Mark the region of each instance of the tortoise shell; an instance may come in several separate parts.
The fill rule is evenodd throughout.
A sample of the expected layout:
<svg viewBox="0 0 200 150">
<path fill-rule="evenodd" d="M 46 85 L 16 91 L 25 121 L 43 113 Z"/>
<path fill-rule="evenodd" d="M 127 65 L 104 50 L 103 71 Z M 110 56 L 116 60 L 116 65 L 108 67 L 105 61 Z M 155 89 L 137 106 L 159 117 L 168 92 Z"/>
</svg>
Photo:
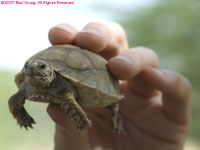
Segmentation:
<svg viewBox="0 0 200 150">
<path fill-rule="evenodd" d="M 81 99 L 80 105 L 85 106 L 91 106 L 104 107 L 112 104 L 122 99 L 124 97 L 120 93 L 118 80 L 113 77 L 108 71 L 106 66 L 107 62 L 104 58 L 94 53 L 87 50 L 82 49 L 78 47 L 70 45 L 56 45 L 41 51 L 29 58 L 29 60 L 43 60 L 48 62 L 52 66 L 54 70 L 65 78 L 69 80 L 74 84 L 79 95 Z"/>
</svg>

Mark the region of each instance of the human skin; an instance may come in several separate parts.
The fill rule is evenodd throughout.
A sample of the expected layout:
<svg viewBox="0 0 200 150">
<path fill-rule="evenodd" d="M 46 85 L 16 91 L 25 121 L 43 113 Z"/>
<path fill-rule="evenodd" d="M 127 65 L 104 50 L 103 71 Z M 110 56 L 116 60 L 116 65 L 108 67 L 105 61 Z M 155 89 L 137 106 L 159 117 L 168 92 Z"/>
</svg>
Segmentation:
<svg viewBox="0 0 200 150">
<path fill-rule="evenodd" d="M 92 121 L 92 126 L 86 130 L 82 131 L 77 131 L 63 110 L 57 104 L 50 104 L 47 109 L 47 111 L 56 124 L 55 141 L 55 149 L 58 150 L 182 150 L 187 137 L 190 124 L 190 105 L 191 85 L 188 80 L 176 72 L 169 70 L 159 69 L 159 62 L 157 54 L 151 49 L 144 47 L 129 48 L 125 32 L 120 25 L 112 22 L 107 23 L 93 22 L 87 24 L 81 32 L 70 24 L 61 24 L 49 30 L 49 39 L 52 44 L 73 44 L 94 52 L 102 56 L 108 60 L 108 69 L 114 76 L 120 80 L 120 88 L 125 97 L 120 103 L 120 113 L 123 123 L 127 135 L 120 135 L 111 131 L 111 114 L 109 110 L 105 108 L 84 108 L 88 116 Z"/>
</svg>

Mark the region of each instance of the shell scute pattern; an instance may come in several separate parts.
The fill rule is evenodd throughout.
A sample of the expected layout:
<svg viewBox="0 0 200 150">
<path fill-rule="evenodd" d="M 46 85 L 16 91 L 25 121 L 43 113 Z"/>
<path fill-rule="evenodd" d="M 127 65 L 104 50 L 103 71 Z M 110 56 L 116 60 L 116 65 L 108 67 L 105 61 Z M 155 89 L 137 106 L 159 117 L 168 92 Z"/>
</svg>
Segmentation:
<svg viewBox="0 0 200 150">
<path fill-rule="evenodd" d="M 81 53 L 81 49 L 80 51 L 69 51 L 67 52 L 67 56 L 64 61 L 67 66 L 73 69 L 82 71 L 85 70 L 89 70 L 94 69 L 92 63 L 91 65 L 91 61 Z"/>
<path fill-rule="evenodd" d="M 91 124 L 85 112 L 80 106 L 91 107 L 105 107 L 112 106 L 108 108 L 112 111 L 112 127 L 114 131 L 125 134 L 119 114 L 119 106 L 118 102 L 124 97 L 120 92 L 119 87 L 118 80 L 113 77 L 106 68 L 107 61 L 102 57 L 96 54 L 75 46 L 67 45 L 56 45 L 41 51 L 29 58 L 26 62 L 21 72 L 16 75 L 15 81 L 20 90 L 9 99 L 9 107 L 12 114 L 19 124 L 27 129 L 27 127 L 32 127 L 35 122 L 31 116 L 26 111 L 24 107 L 25 100 L 29 100 L 39 102 L 55 103 L 60 105 L 64 112 L 67 114 L 78 130 L 86 129 Z"/>
<path fill-rule="evenodd" d="M 119 96 L 118 93 L 119 91 L 117 83 L 113 77 L 112 78 L 110 74 L 108 74 L 106 66 L 107 61 L 103 58 L 101 57 L 97 57 L 97 55 L 93 53 L 86 50 L 80 49 L 79 47 L 66 45 L 56 45 L 38 53 L 30 58 L 31 59 L 42 59 L 48 61 L 54 69 L 62 75 L 78 85 L 82 87 L 84 87 L 91 88 L 95 90 L 97 89 L 102 93 L 103 93 L 107 94 L 111 96 L 112 95 L 115 97 Z"/>
</svg>

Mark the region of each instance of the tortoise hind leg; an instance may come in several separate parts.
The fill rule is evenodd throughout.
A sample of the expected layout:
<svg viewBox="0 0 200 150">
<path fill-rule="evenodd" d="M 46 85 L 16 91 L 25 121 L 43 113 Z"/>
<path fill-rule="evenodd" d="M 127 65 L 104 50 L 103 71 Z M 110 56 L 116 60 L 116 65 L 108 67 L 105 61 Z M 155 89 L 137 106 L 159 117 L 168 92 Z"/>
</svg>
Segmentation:
<svg viewBox="0 0 200 150">
<path fill-rule="evenodd" d="M 107 107 L 110 111 L 111 109 L 112 115 L 112 130 L 113 132 L 117 132 L 117 133 L 126 135 L 126 133 L 123 127 L 123 125 L 119 112 L 119 104 L 113 104 Z"/>
<path fill-rule="evenodd" d="M 86 114 L 79 105 L 76 101 L 74 96 L 72 92 L 67 92 L 65 95 L 65 99 L 62 104 L 61 102 L 61 107 L 69 117 L 72 121 L 76 127 L 76 129 L 80 130 L 80 131 L 84 129 L 85 129 L 91 125 L 91 121 L 88 119 Z"/>
</svg>

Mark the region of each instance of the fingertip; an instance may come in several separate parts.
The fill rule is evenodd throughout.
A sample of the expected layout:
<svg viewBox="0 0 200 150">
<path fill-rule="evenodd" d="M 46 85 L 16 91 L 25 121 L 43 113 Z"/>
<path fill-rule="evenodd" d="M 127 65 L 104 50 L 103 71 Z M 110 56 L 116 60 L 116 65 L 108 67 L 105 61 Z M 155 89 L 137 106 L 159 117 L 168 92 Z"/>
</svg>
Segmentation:
<svg viewBox="0 0 200 150">
<path fill-rule="evenodd" d="M 133 78 L 137 75 L 144 71 L 146 69 L 150 67 L 157 67 L 159 66 L 158 62 L 158 58 L 155 52 L 153 52 L 153 50 L 147 48 L 141 47 L 135 47 L 137 48 L 132 48 L 123 52 L 121 52 L 118 56 L 114 57 L 109 60 L 108 65 L 109 68 L 113 74 L 113 75 L 122 80 Z"/>
<path fill-rule="evenodd" d="M 86 49 L 91 50 L 96 53 L 100 52 L 100 51 L 104 50 L 107 45 L 108 40 L 107 39 L 107 30 L 106 26 L 105 26 L 100 23 L 92 22 L 93 23 L 89 23 L 82 31 L 77 34 L 75 40 L 77 45 L 81 47 Z"/>
<path fill-rule="evenodd" d="M 124 50 L 128 48 L 128 44 L 125 31 L 124 30 L 121 25 L 118 24 L 113 22 L 90 22 L 92 23 L 88 23 L 82 31 L 77 34 L 75 39 L 75 43 L 82 48 L 84 48 L 92 51 L 102 56 L 106 59 L 108 60 L 109 59 L 112 57 L 116 56 L 119 52 Z"/>
<path fill-rule="evenodd" d="M 76 34 L 77 34 L 78 30 L 74 27 L 68 24 L 59 24 L 49 30 L 49 34 L 48 35 L 50 43 L 54 45 L 59 44 L 70 44 L 74 43 L 74 39 Z"/>
<path fill-rule="evenodd" d="M 119 56 L 111 58 L 108 62 L 108 68 L 112 75 L 113 75 L 117 78 L 121 80 L 126 80 L 132 77 L 134 73 L 133 73 L 131 60 L 129 58 L 122 56 Z"/>
<path fill-rule="evenodd" d="M 85 31 L 87 30 L 83 31 L 82 31 L 78 33 L 75 40 L 76 44 L 82 48 L 90 50 L 96 53 L 100 52 L 102 50 L 106 47 L 106 43 L 104 39 L 98 35 L 89 31 L 92 31 L 90 30 Z"/>
</svg>

